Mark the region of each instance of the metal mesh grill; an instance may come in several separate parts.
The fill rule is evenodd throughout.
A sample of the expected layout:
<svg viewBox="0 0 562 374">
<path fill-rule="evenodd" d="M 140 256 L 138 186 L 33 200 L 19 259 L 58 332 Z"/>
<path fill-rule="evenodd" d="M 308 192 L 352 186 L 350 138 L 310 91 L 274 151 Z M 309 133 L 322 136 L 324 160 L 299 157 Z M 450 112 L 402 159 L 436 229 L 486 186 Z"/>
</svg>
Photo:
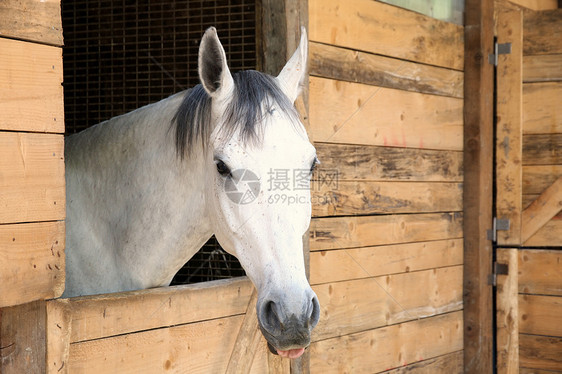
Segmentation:
<svg viewBox="0 0 562 374">
<path fill-rule="evenodd" d="M 167 97 L 199 83 L 197 72 L 197 58 L 199 42 L 205 30 L 211 26 L 215 26 L 227 53 L 227 58 L 232 71 L 256 69 L 256 0 L 153 0 L 149 1 L 113 0 L 62 0 L 62 10 L 65 45 L 63 52 L 66 133 L 75 133 L 102 121 Z M 236 259 L 223 251 L 213 237 L 201 250 L 175 277 L 173 284 L 191 283 L 244 275 L 242 268 Z"/>
</svg>

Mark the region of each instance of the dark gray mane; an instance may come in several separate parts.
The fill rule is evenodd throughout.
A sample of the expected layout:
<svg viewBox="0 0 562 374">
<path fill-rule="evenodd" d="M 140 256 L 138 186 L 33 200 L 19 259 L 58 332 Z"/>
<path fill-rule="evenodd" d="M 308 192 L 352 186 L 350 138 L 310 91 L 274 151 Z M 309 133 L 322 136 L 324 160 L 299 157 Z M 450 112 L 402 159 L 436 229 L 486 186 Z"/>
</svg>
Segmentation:
<svg viewBox="0 0 562 374">
<path fill-rule="evenodd" d="M 235 87 L 233 97 L 224 114 L 225 123 L 221 131 L 226 131 L 226 136 L 230 136 L 235 130 L 240 130 L 245 141 L 259 141 L 260 130 L 257 125 L 266 113 L 270 112 L 270 106 L 275 105 L 292 120 L 299 118 L 296 110 L 288 98 L 281 90 L 275 78 L 269 75 L 255 71 L 250 70 L 236 73 L 233 77 Z M 200 83 L 187 92 L 172 121 L 172 125 L 176 125 L 176 149 L 182 160 L 189 153 L 196 141 L 201 141 L 204 147 L 208 140 L 211 130 L 211 98 Z"/>
</svg>

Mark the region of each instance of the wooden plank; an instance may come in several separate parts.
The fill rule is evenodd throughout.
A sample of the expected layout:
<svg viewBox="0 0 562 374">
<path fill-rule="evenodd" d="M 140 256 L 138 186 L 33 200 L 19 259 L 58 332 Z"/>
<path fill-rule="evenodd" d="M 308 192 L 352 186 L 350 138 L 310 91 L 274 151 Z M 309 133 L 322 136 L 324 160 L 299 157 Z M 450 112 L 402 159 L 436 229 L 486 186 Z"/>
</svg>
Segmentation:
<svg viewBox="0 0 562 374">
<path fill-rule="evenodd" d="M 258 348 L 258 346 L 261 341 L 261 334 L 259 328 L 257 316 L 256 303 L 258 298 L 256 289 L 254 289 L 249 299 L 248 306 L 234 345 L 225 373 L 229 374 L 238 373 L 243 374 L 248 373 L 252 366 L 253 360 Z"/>
<path fill-rule="evenodd" d="M 541 370 L 538 369 L 526 368 L 520 368 L 519 373 L 522 374 L 552 374 L 561 373 L 562 371 Z"/>
<path fill-rule="evenodd" d="M 501 245 L 517 245 L 521 244 L 522 178 L 521 166 L 522 154 L 522 52 L 522 12 L 517 10 L 509 10 L 500 8 L 496 15 L 497 43 L 511 43 L 513 53 L 499 55 L 496 79 L 497 92 L 496 101 L 496 190 L 496 217 L 510 220 L 510 230 L 497 231 L 497 242 Z"/>
<path fill-rule="evenodd" d="M 68 364 L 70 345 L 70 333 L 72 314 L 69 305 L 69 299 L 58 299 L 48 302 L 46 305 L 47 320 L 46 321 L 46 367 L 48 374 L 68 374 Z"/>
<path fill-rule="evenodd" d="M 523 161 L 524 165 L 558 165 L 562 164 L 562 133 L 557 134 L 529 135 L 523 135 Z"/>
<path fill-rule="evenodd" d="M 382 371 L 458 351 L 462 349 L 462 312 L 459 311 L 431 318 L 414 321 L 321 341 L 311 344 L 311 368 L 313 372 L 330 373 L 370 373 Z"/>
<path fill-rule="evenodd" d="M 519 256 L 519 292 L 526 294 L 537 294 L 558 296 L 562 296 L 562 268 L 559 263 L 562 263 L 562 252 L 555 250 L 520 250 L 518 254 Z"/>
<path fill-rule="evenodd" d="M 527 368 L 531 368 L 547 370 L 562 370 L 562 357 L 559 352 L 562 352 L 562 337 L 549 337 L 521 334 L 520 339 L 520 366 Z"/>
<path fill-rule="evenodd" d="M 2 323 L 0 327 L 0 371 L 4 374 L 39 373 L 44 373 L 46 369 L 45 364 L 46 345 L 45 344 L 45 326 L 46 314 L 44 301 L 36 301 L 34 302 L 2 309 Z"/>
<path fill-rule="evenodd" d="M 424 94 L 362 84 L 315 77 L 310 77 L 310 126 L 314 140 L 320 142 L 341 143 L 451 150 L 462 150 L 462 113 L 463 103 L 460 99 L 448 97 Z"/>
<path fill-rule="evenodd" d="M 560 103 L 562 102 L 562 82 L 547 82 L 545 83 L 529 83 L 523 85 L 523 130 L 524 134 L 543 134 L 562 133 L 562 111 Z"/>
<path fill-rule="evenodd" d="M 562 246 L 562 221 L 559 219 L 553 219 L 547 223 L 532 236 L 524 243 L 525 246 L 534 247 L 558 247 Z"/>
<path fill-rule="evenodd" d="M 317 251 L 311 253 L 311 276 L 310 281 L 312 285 L 356 279 L 438 268 L 450 266 L 461 265 L 463 260 L 462 239 L 453 239 L 449 240 L 443 240 L 373 247 L 369 247 L 340 250 Z"/>
<path fill-rule="evenodd" d="M 325 216 L 358 215 L 389 213 L 420 213 L 441 212 L 462 211 L 462 184 L 456 183 L 430 183 L 408 182 L 380 182 L 338 181 L 337 186 L 332 186 L 332 183 L 312 183 L 312 210 L 313 216 Z"/>
<path fill-rule="evenodd" d="M 342 217 L 318 218 L 312 220 L 310 230 L 310 251 L 371 246 L 446 239 L 462 238 L 462 213 L 440 213 L 438 214 L 393 215 L 377 216 Z"/>
<path fill-rule="evenodd" d="M 310 45 L 310 74 L 331 79 L 347 81 L 403 90 L 462 98 L 463 92 L 463 73 L 459 71 L 400 60 L 384 56 L 313 42 Z M 401 68 L 396 70 L 397 65 Z"/>
<path fill-rule="evenodd" d="M 343 4 L 336 0 L 309 0 L 310 34 L 310 40 L 357 50 L 361 50 L 383 55 L 461 70 L 463 69 L 463 27 L 382 3 L 366 0 L 350 0 Z"/>
<path fill-rule="evenodd" d="M 71 342 L 78 342 L 162 327 L 188 323 L 208 319 L 218 318 L 238 314 L 243 314 L 246 310 L 253 287 L 250 281 L 246 278 L 236 278 L 225 280 L 201 283 L 190 285 L 120 293 L 107 295 L 90 296 L 69 299 L 72 311 Z M 192 305 L 199 305 L 195 309 Z"/>
<path fill-rule="evenodd" d="M 315 176 L 315 180 L 320 176 L 329 177 L 331 172 L 335 172 L 338 181 L 352 180 L 375 181 L 422 181 L 445 182 L 463 182 L 462 152 L 452 151 L 441 151 L 403 148 L 385 147 L 358 146 L 341 144 L 315 143 L 318 157 L 321 163 Z"/>
<path fill-rule="evenodd" d="M 546 10 L 557 9 L 558 5 L 557 0 L 509 0 L 512 2 L 524 7 L 537 11 L 542 10 Z"/>
<path fill-rule="evenodd" d="M 523 51 L 524 55 L 551 54 L 562 53 L 562 9 L 549 10 L 538 12 L 525 12 L 524 17 L 524 36 Z"/>
<path fill-rule="evenodd" d="M 6 225 L 0 225 L 0 307 L 8 306 L 26 303 L 40 299 L 46 299 L 60 296 L 64 290 L 65 276 L 65 258 L 64 254 L 65 240 L 65 226 L 63 221 L 52 222 Z"/>
<path fill-rule="evenodd" d="M 496 302 L 497 356 L 497 369 L 499 374 L 518 374 L 519 366 L 519 328 L 518 283 L 518 262 L 517 249 L 513 248 L 497 248 L 497 263 L 508 266 L 508 274 L 504 275 L 500 274 L 497 275 Z"/>
<path fill-rule="evenodd" d="M 62 82 L 63 78 L 62 49 L 60 48 L 13 40 L 0 38 L 0 87 L 0 130 L 7 130 L 64 133 L 64 115 Z"/>
<path fill-rule="evenodd" d="M 550 186 L 527 208 L 522 212 L 521 229 L 521 240 L 523 244 L 525 242 L 542 227 L 562 210 L 562 177 L 560 177 Z"/>
<path fill-rule="evenodd" d="M 464 162 L 464 196 L 463 200 L 464 212 L 464 286 L 464 373 L 492 373 L 494 364 L 493 355 L 493 331 L 492 289 L 488 284 L 488 275 L 492 273 L 492 244 L 486 237 L 486 230 L 491 229 L 493 210 L 493 191 L 494 125 L 493 121 L 494 99 L 494 69 L 486 57 L 493 52 L 494 35 L 493 2 L 484 0 L 465 0 L 464 48 L 465 68 L 464 99 L 464 131 L 463 136 Z"/>
<path fill-rule="evenodd" d="M 458 351 L 434 358 L 417 362 L 409 365 L 384 372 L 387 374 L 404 374 L 408 373 L 423 374 L 436 374 L 443 373 L 441 374 L 462 373 L 463 371 L 463 351 Z"/>
<path fill-rule="evenodd" d="M 539 335 L 555 336 L 562 337 L 562 325 L 560 322 L 560 316 L 562 316 L 562 297 L 556 296 L 532 295 L 519 295 L 519 327 L 521 333 Z"/>
<path fill-rule="evenodd" d="M 243 319 L 242 315 L 189 324 L 129 334 L 103 339 L 71 344 L 68 368 L 70 373 L 149 373 L 165 372 L 176 373 L 224 373 L 239 329 Z M 259 368 L 253 367 L 257 372 L 265 373 L 266 367 Z"/>
<path fill-rule="evenodd" d="M 312 286 L 322 306 L 320 322 L 314 330 L 312 340 L 317 341 L 351 334 L 380 327 L 437 315 L 462 309 L 462 266 L 451 267 L 377 277 Z"/>
<path fill-rule="evenodd" d="M 33 41 L 60 46 L 63 46 L 63 38 L 60 0 L 45 0 L 41 1 L 25 0 L 5 0 L 0 3 L 0 31 L 0 36 Z"/>
<path fill-rule="evenodd" d="M 11 132 L 0 132 L 0 223 L 9 223 L 60 220 L 64 219 L 65 215 L 64 142 L 63 135 L 17 133 Z"/>
<path fill-rule="evenodd" d="M 527 83 L 531 83 L 553 81 L 562 81 L 562 54 L 552 54 L 550 55 L 539 55 L 523 56 L 523 81 Z"/>
<path fill-rule="evenodd" d="M 555 182 L 558 178 L 562 176 L 562 165 L 534 165 L 532 166 L 523 166 L 523 194 L 534 194 L 538 195 Z"/>
</svg>

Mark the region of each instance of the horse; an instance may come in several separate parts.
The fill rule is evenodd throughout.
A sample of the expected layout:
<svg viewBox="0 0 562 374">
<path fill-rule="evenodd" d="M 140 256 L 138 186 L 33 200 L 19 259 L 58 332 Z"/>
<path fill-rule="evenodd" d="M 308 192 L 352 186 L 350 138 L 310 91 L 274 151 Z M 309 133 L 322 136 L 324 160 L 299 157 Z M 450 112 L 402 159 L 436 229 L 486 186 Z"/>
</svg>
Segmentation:
<svg viewBox="0 0 562 374">
<path fill-rule="evenodd" d="M 320 313 L 319 302 L 305 275 L 302 238 L 309 226 L 311 217 L 310 178 L 317 161 L 316 153 L 294 106 L 304 79 L 308 46 L 306 32 L 303 27 L 299 46 L 277 77 L 251 70 L 231 74 L 227 64 L 226 55 L 215 28 L 211 27 L 203 34 L 198 55 L 199 85 L 158 102 L 106 121 L 66 138 L 65 147 L 67 199 L 66 270 L 65 297 L 135 290 L 169 285 L 174 275 L 201 247 L 213 234 L 227 252 L 237 257 L 258 292 L 256 307 L 260 329 L 274 353 L 291 358 L 299 357 L 310 343 L 311 332 L 318 322 Z M 283 189 L 292 199 L 278 199 L 281 190 L 275 188 L 292 180 L 297 188 Z"/>
</svg>

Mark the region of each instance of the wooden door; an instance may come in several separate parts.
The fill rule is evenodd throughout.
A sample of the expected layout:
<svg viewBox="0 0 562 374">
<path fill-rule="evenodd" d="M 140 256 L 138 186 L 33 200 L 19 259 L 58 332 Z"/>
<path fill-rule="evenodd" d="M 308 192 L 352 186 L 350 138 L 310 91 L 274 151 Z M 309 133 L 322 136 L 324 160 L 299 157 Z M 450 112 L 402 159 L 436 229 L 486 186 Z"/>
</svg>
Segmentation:
<svg viewBox="0 0 562 374">
<path fill-rule="evenodd" d="M 491 278 L 497 282 L 497 352 L 499 373 L 530 373 L 545 370 L 562 373 L 562 247 L 562 9 L 547 11 L 529 11 L 502 4 L 496 7 L 495 21 L 497 42 L 496 97 L 496 229 L 496 256 L 495 273 Z"/>
</svg>

